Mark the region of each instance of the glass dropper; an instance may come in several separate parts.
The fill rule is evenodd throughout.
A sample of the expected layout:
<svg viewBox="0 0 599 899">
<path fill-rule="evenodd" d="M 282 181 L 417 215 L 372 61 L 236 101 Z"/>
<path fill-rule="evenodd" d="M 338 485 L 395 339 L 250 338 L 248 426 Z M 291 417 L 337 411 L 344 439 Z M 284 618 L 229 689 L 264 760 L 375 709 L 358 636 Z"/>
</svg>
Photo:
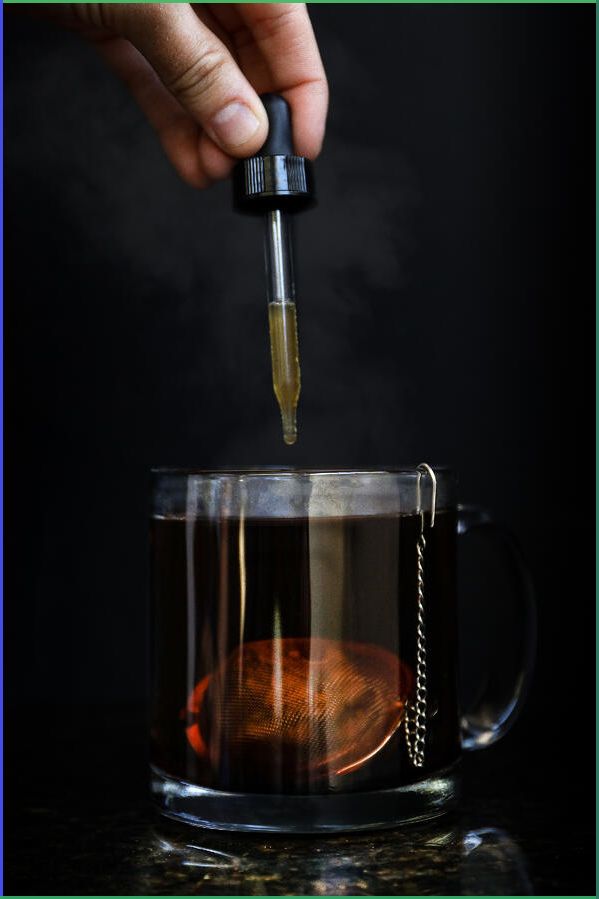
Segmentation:
<svg viewBox="0 0 599 899">
<path fill-rule="evenodd" d="M 239 211 L 262 215 L 264 219 L 264 240 L 273 388 L 280 409 L 285 443 L 291 445 L 297 441 L 296 413 L 300 391 L 300 374 L 293 260 L 292 214 L 315 204 L 311 162 L 305 158 L 294 155 L 290 108 L 282 96 L 267 93 L 261 97 L 269 119 L 269 135 L 259 154 L 243 161 L 237 166 L 234 175 L 234 194 L 236 207 Z"/>
<path fill-rule="evenodd" d="M 293 251 L 290 215 L 277 209 L 265 213 L 265 256 L 273 389 L 280 408 L 284 442 L 289 446 L 297 441 L 296 411 L 300 392 L 300 374 L 294 280 L 293 275 Z"/>
</svg>

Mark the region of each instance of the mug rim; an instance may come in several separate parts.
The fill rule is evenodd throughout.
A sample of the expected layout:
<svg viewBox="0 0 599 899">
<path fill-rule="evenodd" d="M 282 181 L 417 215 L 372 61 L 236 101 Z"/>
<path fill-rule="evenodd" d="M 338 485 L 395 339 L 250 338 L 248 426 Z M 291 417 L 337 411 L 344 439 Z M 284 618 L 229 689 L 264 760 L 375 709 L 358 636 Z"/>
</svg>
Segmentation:
<svg viewBox="0 0 599 899">
<path fill-rule="evenodd" d="M 455 508 L 458 477 L 447 467 L 434 468 L 434 481 L 426 475 L 424 469 L 415 466 L 410 468 L 342 468 L 325 470 L 304 468 L 189 469 L 153 468 L 150 486 L 153 498 L 152 513 L 154 517 L 190 514 L 189 502 L 196 504 L 195 514 L 209 517 L 240 514 L 266 518 L 275 517 L 336 517 L 350 514 L 395 514 L 399 510 L 419 510 L 424 496 L 438 510 Z"/>
<path fill-rule="evenodd" d="M 383 476 L 416 476 L 420 473 L 417 464 L 409 466 L 384 466 L 321 468 L 286 466 L 258 466 L 213 468 L 160 466 L 150 468 L 150 474 L 154 477 L 166 476 L 177 477 L 221 477 L 225 476 L 240 477 L 287 477 L 292 478 L 298 476 L 358 476 L 362 475 Z M 454 470 L 446 465 L 430 465 L 437 476 L 450 477 L 455 476 Z"/>
</svg>

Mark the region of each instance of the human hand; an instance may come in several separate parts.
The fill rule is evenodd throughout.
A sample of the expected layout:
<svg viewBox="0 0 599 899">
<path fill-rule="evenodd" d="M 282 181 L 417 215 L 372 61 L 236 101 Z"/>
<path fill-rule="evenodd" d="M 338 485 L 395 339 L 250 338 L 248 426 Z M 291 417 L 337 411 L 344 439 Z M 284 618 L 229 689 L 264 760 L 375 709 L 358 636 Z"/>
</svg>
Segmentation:
<svg viewBox="0 0 599 899">
<path fill-rule="evenodd" d="M 268 126 L 266 114 L 258 95 L 267 92 L 280 92 L 291 105 L 296 153 L 313 158 L 321 151 L 328 99 L 327 81 L 305 4 L 74 3 L 46 6 L 44 10 L 91 41 L 111 68 L 123 79 L 161 140 L 164 150 L 182 178 L 199 189 L 228 176 L 236 159 L 256 154 L 267 137 Z"/>
</svg>

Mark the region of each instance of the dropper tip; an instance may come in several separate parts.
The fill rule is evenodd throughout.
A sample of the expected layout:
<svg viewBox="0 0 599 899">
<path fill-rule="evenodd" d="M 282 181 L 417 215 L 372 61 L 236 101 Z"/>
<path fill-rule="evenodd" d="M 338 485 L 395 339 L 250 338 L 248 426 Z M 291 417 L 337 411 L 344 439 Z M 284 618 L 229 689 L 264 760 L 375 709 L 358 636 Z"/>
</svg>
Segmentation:
<svg viewBox="0 0 599 899">
<path fill-rule="evenodd" d="M 283 438 L 286 445 L 292 445 L 296 443 L 297 439 L 297 427 L 296 423 L 295 410 L 291 413 L 282 413 Z"/>
</svg>

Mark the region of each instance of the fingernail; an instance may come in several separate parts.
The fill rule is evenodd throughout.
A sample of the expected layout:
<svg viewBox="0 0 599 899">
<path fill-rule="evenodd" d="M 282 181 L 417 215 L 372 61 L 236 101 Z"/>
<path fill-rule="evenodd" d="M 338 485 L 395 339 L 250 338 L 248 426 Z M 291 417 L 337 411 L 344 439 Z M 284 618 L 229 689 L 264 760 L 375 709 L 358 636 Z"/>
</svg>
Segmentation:
<svg viewBox="0 0 599 899">
<path fill-rule="evenodd" d="M 259 120 L 248 106 L 239 102 L 234 102 L 221 109 L 212 119 L 211 124 L 218 142 L 222 145 L 232 148 L 243 144 L 250 140 L 260 126 Z"/>
</svg>

